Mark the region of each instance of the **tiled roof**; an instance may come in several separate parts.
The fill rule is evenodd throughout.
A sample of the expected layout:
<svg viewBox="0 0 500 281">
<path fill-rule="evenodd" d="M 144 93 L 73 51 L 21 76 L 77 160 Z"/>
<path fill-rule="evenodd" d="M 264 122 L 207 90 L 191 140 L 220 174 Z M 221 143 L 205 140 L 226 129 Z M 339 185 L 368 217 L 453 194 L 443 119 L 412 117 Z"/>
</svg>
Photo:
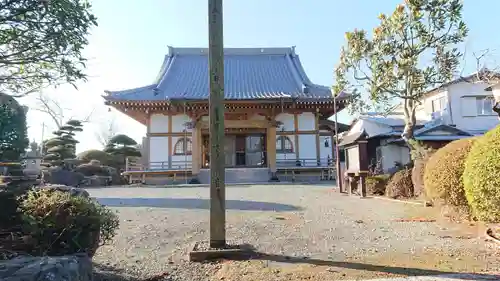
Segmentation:
<svg viewBox="0 0 500 281">
<path fill-rule="evenodd" d="M 224 83 L 225 99 L 234 100 L 287 98 L 310 99 L 329 99 L 333 98 L 330 87 L 323 86 L 312 83 L 307 76 L 293 47 L 291 48 L 224 48 L 224 68 L 225 72 Z M 208 68 L 208 48 L 177 48 L 169 47 L 169 53 L 165 58 L 159 74 L 153 84 L 144 87 L 120 91 L 105 91 L 109 94 L 105 98 L 109 100 L 148 101 L 154 101 L 180 99 L 201 100 L 208 99 L 209 93 Z"/>
</svg>

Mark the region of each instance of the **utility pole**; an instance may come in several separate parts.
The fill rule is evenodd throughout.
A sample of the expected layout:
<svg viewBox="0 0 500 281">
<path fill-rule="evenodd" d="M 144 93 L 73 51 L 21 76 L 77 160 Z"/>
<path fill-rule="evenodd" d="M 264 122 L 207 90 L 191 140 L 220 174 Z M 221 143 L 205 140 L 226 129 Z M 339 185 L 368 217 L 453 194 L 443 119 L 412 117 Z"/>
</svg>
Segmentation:
<svg viewBox="0 0 500 281">
<path fill-rule="evenodd" d="M 209 0 L 208 6 L 209 20 L 209 70 L 210 94 L 209 98 L 210 144 L 210 248 L 223 248 L 226 246 L 225 223 L 225 172 L 224 137 L 225 128 L 224 123 L 224 60 L 223 37 L 223 0 Z"/>
</svg>

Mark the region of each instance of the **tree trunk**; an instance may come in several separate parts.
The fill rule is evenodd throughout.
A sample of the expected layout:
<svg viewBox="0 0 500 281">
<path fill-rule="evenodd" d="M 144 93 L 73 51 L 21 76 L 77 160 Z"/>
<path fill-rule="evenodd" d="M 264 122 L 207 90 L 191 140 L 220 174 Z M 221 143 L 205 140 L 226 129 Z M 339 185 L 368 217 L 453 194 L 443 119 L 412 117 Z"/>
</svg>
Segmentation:
<svg viewBox="0 0 500 281">
<path fill-rule="evenodd" d="M 414 132 L 416 124 L 416 105 L 414 101 L 410 100 L 405 100 L 404 105 L 404 118 L 405 124 L 404 129 L 402 134 L 402 138 L 406 143 L 410 149 L 411 150 L 415 149 L 411 143 L 411 142 L 414 138 Z"/>
</svg>

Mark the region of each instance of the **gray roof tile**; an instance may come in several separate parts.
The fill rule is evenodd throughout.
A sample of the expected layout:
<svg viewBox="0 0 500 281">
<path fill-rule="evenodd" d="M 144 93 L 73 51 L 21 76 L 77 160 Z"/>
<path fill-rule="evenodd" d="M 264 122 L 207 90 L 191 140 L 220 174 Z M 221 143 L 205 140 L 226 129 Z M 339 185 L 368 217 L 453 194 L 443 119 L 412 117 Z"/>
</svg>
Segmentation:
<svg viewBox="0 0 500 281">
<path fill-rule="evenodd" d="M 333 98 L 330 88 L 312 83 L 307 76 L 293 47 L 291 48 L 225 48 L 224 65 L 225 99 L 234 100 L 263 99 L 289 98 L 310 99 L 318 99 Z M 175 48 L 169 47 L 169 53 L 165 58 L 159 74 L 153 84 L 139 88 L 120 91 L 107 91 L 106 99 L 111 100 L 144 101 L 155 101 L 179 99 L 201 100 L 208 99 L 209 92 L 208 69 L 208 48 Z"/>
</svg>

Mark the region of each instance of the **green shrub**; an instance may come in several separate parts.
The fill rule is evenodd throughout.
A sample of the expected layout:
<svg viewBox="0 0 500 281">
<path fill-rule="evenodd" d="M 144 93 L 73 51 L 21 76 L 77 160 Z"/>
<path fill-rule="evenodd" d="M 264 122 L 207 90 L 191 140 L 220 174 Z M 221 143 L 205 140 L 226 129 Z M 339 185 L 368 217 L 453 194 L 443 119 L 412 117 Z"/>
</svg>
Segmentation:
<svg viewBox="0 0 500 281">
<path fill-rule="evenodd" d="M 102 166 L 90 164 L 83 164 L 78 166 L 73 170 L 76 172 L 81 173 L 85 176 L 110 176 L 108 170 Z"/>
<path fill-rule="evenodd" d="M 107 165 L 111 164 L 113 156 L 101 150 L 88 150 L 83 152 L 82 152 L 77 155 L 77 159 L 84 161 L 85 163 L 89 163 L 92 160 L 98 160 L 103 165 Z"/>
<path fill-rule="evenodd" d="M 425 168 L 426 164 L 430 157 L 434 154 L 436 150 L 432 148 L 427 146 L 423 143 L 418 141 L 410 141 L 413 148 L 411 151 L 411 159 L 413 160 L 412 179 L 413 186 L 414 190 L 414 196 L 419 196 L 425 191 L 424 184 L 424 176 Z"/>
<path fill-rule="evenodd" d="M 398 171 L 390 177 L 387 183 L 385 193 L 388 197 L 393 198 L 409 198 L 413 197 L 414 193 L 411 175 L 411 168 L 405 168 Z"/>
<path fill-rule="evenodd" d="M 366 181 L 366 185 L 368 194 L 375 195 L 384 195 L 385 193 L 386 185 L 389 178 L 389 175 L 374 175 L 376 176 L 371 176 L 367 177 Z"/>
<path fill-rule="evenodd" d="M 64 255 L 85 252 L 90 255 L 94 254 L 100 244 L 105 244 L 111 241 L 119 224 L 118 216 L 107 208 L 101 205 L 92 199 L 81 196 L 71 196 L 68 192 L 64 192 L 50 189 L 40 189 L 29 192 L 26 198 L 21 202 L 20 207 L 23 219 L 23 233 L 31 235 L 31 241 L 37 241 L 32 246 L 30 255 Z"/>
<path fill-rule="evenodd" d="M 465 167 L 463 175 L 465 192 L 466 197 L 473 214 L 477 219 L 490 222 L 500 222 L 500 126 L 498 126 L 487 133 L 482 137 L 478 138 L 472 147 L 468 156 L 465 162 Z"/>
<path fill-rule="evenodd" d="M 433 201 L 439 201 L 445 204 L 455 206 L 467 206 L 468 204 L 466 199 L 462 177 L 465 164 L 465 160 L 476 138 L 468 138 L 454 141 L 450 143 L 438 150 L 430 157 L 425 166 L 424 179 L 424 185 L 427 198 Z"/>
</svg>

